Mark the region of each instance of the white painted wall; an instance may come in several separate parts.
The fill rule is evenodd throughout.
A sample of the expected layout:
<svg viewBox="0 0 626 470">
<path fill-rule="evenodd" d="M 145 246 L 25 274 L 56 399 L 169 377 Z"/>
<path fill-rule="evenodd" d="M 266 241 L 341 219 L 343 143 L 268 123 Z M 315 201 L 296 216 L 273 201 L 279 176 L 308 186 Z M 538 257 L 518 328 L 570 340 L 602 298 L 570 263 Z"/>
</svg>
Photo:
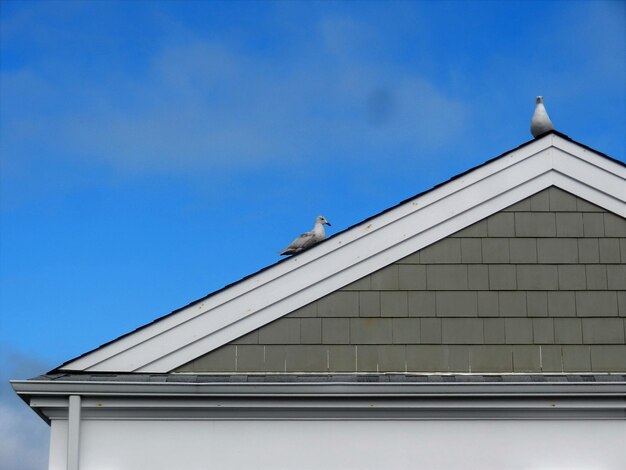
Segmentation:
<svg viewBox="0 0 626 470">
<path fill-rule="evenodd" d="M 551 469 L 617 470 L 626 468 L 626 421 L 290 421 L 217 421 L 87 420 L 81 422 L 80 470 L 133 470 L 284 469 L 385 469 Z M 52 423 L 50 470 L 65 470 L 64 462 L 67 426 L 61 421 Z"/>
<path fill-rule="evenodd" d="M 49 469 L 62 470 L 66 470 L 67 466 L 66 462 L 67 460 L 67 447 L 68 425 L 68 421 L 61 419 L 53 419 L 51 422 L 50 446 Z"/>
</svg>

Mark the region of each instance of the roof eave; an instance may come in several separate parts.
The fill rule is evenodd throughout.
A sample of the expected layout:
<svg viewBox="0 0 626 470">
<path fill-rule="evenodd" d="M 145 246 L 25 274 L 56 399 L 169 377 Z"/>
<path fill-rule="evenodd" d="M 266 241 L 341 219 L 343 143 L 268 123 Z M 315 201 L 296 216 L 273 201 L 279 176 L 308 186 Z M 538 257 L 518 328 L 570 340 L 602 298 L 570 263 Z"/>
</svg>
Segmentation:
<svg viewBox="0 0 626 470">
<path fill-rule="evenodd" d="M 314 383 L 173 383 L 29 380 L 11 382 L 15 390 L 45 421 L 67 418 L 70 396 L 81 395 L 81 414 L 84 418 L 141 419 L 346 419 L 390 420 L 425 419 L 623 419 L 626 414 L 626 380 L 618 382 L 521 382 L 359 383 L 350 382 Z"/>
</svg>

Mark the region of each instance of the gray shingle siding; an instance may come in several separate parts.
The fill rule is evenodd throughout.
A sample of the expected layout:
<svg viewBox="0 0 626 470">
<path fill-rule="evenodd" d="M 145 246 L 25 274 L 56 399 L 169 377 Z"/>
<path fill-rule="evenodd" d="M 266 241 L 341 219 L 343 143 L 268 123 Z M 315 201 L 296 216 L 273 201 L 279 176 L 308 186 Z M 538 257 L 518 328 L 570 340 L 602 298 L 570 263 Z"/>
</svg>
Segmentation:
<svg viewBox="0 0 626 470">
<path fill-rule="evenodd" d="M 626 368 L 626 220 L 556 188 L 550 188 L 485 219 L 296 311 L 187 364 L 176 370 L 191 372 L 473 372 L 479 373 L 624 372 Z"/>
</svg>

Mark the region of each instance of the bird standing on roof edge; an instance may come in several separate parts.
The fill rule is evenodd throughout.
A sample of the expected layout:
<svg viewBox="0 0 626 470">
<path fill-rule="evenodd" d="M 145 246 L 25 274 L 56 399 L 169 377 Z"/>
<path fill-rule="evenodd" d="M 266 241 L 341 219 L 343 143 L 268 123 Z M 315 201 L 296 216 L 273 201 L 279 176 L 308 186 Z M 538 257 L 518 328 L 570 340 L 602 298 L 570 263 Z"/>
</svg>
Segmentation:
<svg viewBox="0 0 626 470">
<path fill-rule="evenodd" d="M 531 122 L 531 131 L 532 135 L 536 138 L 541 135 L 549 131 L 554 130 L 554 127 L 548 115 L 544 105 L 542 96 L 537 96 L 536 101 L 536 105 L 533 116 Z"/>
<path fill-rule="evenodd" d="M 292 255 L 303 251 L 325 239 L 326 234 L 325 233 L 324 225 L 332 226 L 331 225 L 324 216 L 317 216 L 314 227 L 311 231 L 303 233 L 297 238 L 284 250 L 279 254 L 284 255 Z"/>
</svg>

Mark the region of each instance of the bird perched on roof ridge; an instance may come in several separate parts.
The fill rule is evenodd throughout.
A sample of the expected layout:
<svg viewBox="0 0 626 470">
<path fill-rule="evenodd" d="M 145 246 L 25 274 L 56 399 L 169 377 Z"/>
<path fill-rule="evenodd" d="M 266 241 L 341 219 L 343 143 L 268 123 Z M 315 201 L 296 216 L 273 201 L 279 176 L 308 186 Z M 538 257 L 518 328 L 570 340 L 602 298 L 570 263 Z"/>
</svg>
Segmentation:
<svg viewBox="0 0 626 470">
<path fill-rule="evenodd" d="M 536 101 L 536 105 L 533 116 L 531 122 L 531 131 L 532 135 L 536 138 L 541 135 L 549 131 L 554 130 L 554 127 L 548 115 L 544 105 L 542 96 L 537 96 Z"/>
<path fill-rule="evenodd" d="M 314 227 L 311 231 L 302 234 L 294 240 L 291 243 L 287 248 L 279 253 L 282 255 L 292 255 L 303 251 L 325 239 L 326 234 L 325 233 L 324 225 L 332 226 L 331 225 L 324 216 L 317 216 Z"/>
</svg>

